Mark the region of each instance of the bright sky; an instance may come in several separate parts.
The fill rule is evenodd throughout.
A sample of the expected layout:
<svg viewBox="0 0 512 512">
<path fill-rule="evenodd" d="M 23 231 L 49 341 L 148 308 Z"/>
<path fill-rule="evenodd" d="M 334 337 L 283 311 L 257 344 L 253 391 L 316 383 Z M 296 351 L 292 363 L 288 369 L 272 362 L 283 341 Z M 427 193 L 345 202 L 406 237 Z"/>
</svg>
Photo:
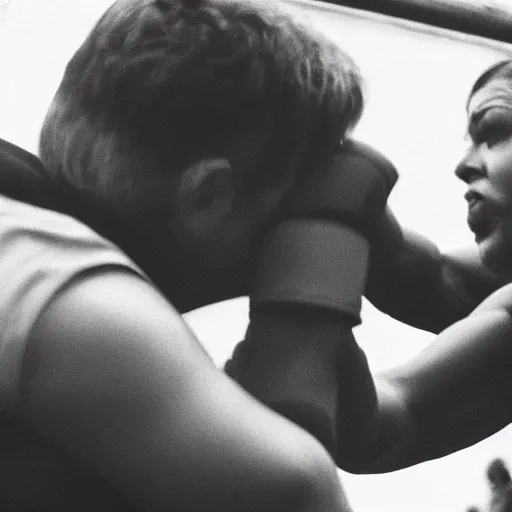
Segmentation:
<svg viewBox="0 0 512 512">
<path fill-rule="evenodd" d="M 465 225 L 465 210 L 461 187 L 453 176 L 453 169 L 464 150 L 464 104 L 471 84 L 481 71 L 494 62 L 512 54 L 510 47 L 489 44 L 480 38 L 455 37 L 411 23 L 398 23 L 374 14 L 360 16 L 347 9 L 325 6 L 321 9 L 299 1 L 288 6 L 339 42 L 357 61 L 367 79 L 367 109 L 356 135 L 386 153 L 398 167 L 402 176 L 391 197 L 391 203 L 401 221 L 430 237 L 444 249 L 471 243 L 472 239 Z M 38 130 L 50 100 L 57 86 L 66 63 L 94 22 L 111 2 L 107 0 L 53 0 L 47 3 L 36 0 L 11 0 L 6 8 L 0 0 L 0 136 L 32 151 L 36 151 Z M 355 476 L 340 474 L 356 512 L 464 512 L 467 505 L 486 503 L 487 495 L 483 472 L 488 460 L 501 455 L 512 464 L 512 430 L 507 429 L 489 440 L 461 453 L 407 470 L 380 476 Z M 367 352 L 373 369 L 388 368 L 413 355 L 433 338 L 430 334 L 414 330 L 396 322 L 365 305 L 362 326 L 357 329 L 358 339 Z M 237 300 L 203 309 L 188 316 L 188 320 L 213 357 L 220 363 L 228 356 L 232 347 L 243 335 L 247 322 L 247 300 Z"/>
</svg>

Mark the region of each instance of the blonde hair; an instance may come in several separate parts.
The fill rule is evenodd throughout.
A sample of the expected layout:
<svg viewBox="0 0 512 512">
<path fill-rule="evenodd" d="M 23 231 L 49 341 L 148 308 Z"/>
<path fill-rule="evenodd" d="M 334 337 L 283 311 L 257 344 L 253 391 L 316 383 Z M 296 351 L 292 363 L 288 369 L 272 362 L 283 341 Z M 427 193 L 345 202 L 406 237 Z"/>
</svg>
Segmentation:
<svg viewBox="0 0 512 512">
<path fill-rule="evenodd" d="M 94 206 L 118 212 L 141 210 L 156 202 L 149 193 L 158 193 L 158 186 L 152 187 L 150 175 L 158 181 L 157 174 L 179 169 L 188 162 L 231 141 L 269 119 L 272 127 L 272 148 L 268 148 L 268 165 L 262 166 L 258 176 L 245 176 L 240 183 L 278 181 L 287 170 L 285 162 L 301 148 L 307 148 L 302 160 L 305 171 L 326 148 L 339 141 L 358 121 L 363 109 L 363 97 L 360 73 L 352 59 L 338 47 L 269 5 L 238 0 L 119 0 L 103 15 L 69 63 L 45 120 L 40 137 L 40 156 L 49 173 L 83 204 L 80 216 L 86 216 L 85 210 Z M 254 186 L 246 187 L 254 194 Z"/>
</svg>

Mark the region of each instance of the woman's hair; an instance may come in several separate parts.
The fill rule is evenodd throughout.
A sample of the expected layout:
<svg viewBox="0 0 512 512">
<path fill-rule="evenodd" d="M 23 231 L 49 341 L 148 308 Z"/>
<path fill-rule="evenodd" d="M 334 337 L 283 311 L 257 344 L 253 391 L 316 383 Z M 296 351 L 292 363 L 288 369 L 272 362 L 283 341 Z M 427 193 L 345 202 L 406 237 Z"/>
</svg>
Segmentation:
<svg viewBox="0 0 512 512">
<path fill-rule="evenodd" d="M 40 138 L 40 157 L 54 179 L 89 204 L 120 211 L 156 202 L 149 194 L 151 176 L 176 173 L 188 163 L 202 156 L 219 156 L 215 152 L 262 126 L 271 126 L 271 148 L 263 148 L 268 165 L 261 166 L 259 176 L 244 176 L 238 181 L 247 194 L 255 193 L 254 182 L 264 186 L 282 179 L 292 155 L 303 150 L 301 161 L 309 165 L 330 146 L 339 141 L 359 120 L 364 105 L 360 73 L 351 58 L 332 42 L 302 26 L 270 5 L 239 0 L 118 0 L 101 18 L 68 64 L 43 126 Z M 155 186 L 151 193 L 166 193 Z"/>
<path fill-rule="evenodd" d="M 512 79 L 512 60 L 507 60 L 501 61 L 493 65 L 481 74 L 475 82 L 470 92 L 468 99 L 468 104 L 474 94 L 480 90 L 492 80 L 498 78 Z"/>
</svg>

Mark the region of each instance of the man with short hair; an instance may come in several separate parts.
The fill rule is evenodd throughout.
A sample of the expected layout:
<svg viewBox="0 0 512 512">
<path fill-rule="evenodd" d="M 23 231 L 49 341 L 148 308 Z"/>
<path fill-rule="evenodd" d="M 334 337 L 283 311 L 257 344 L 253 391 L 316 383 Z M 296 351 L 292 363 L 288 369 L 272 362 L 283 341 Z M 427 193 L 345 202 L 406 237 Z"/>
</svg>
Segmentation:
<svg viewBox="0 0 512 512">
<path fill-rule="evenodd" d="M 0 405 L 13 419 L 119 490 L 134 505 L 146 510 L 334 511 L 348 509 L 333 463 L 321 445 L 305 432 L 257 402 L 215 366 L 179 315 L 190 309 L 248 292 L 255 247 L 270 221 L 287 199 L 320 165 L 358 119 L 362 109 L 361 79 L 351 60 L 336 47 L 270 8 L 242 2 L 211 1 L 119 0 L 105 13 L 68 65 L 41 132 L 41 155 L 56 208 L 87 223 L 95 232 L 67 216 L 2 197 L 0 338 L 3 366 Z"/>
</svg>

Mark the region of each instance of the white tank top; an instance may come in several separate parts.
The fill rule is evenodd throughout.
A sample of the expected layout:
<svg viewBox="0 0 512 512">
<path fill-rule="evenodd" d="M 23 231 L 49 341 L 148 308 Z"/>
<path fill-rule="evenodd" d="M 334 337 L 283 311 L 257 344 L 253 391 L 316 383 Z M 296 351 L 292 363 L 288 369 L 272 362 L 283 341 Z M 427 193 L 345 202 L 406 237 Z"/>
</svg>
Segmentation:
<svg viewBox="0 0 512 512">
<path fill-rule="evenodd" d="M 81 273 L 95 268 L 107 266 L 125 267 L 129 271 L 136 273 L 147 279 L 144 273 L 117 247 L 74 218 L 17 201 L 0 195 L 0 410 L 14 406 L 25 347 L 31 330 L 38 316 L 55 295 Z"/>
</svg>

